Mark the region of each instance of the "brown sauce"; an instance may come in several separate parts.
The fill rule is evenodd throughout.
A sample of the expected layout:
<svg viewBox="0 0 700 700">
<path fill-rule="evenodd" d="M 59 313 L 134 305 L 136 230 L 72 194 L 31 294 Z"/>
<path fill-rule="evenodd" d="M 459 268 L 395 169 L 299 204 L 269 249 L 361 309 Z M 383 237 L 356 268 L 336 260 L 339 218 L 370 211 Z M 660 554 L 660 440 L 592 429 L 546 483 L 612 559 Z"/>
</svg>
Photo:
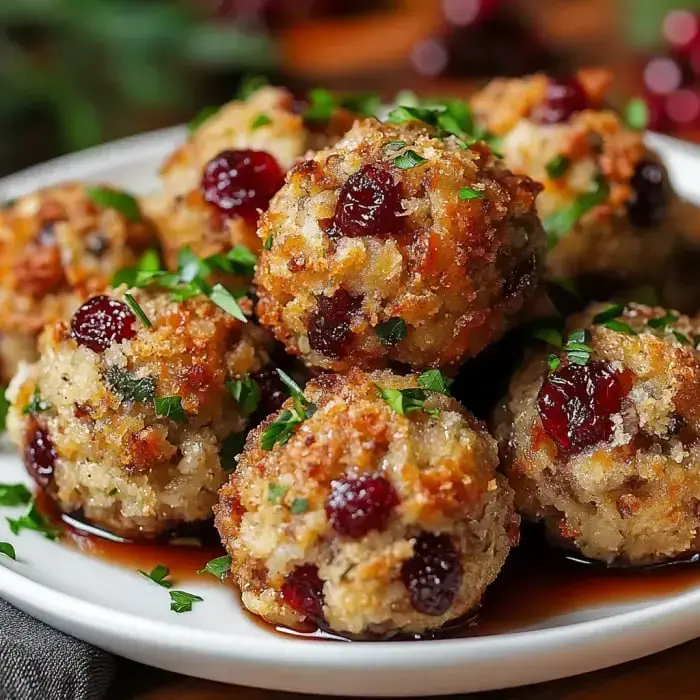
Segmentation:
<svg viewBox="0 0 700 700">
<path fill-rule="evenodd" d="M 587 608 L 631 604 L 652 598 L 662 599 L 700 586 L 700 563 L 684 562 L 643 569 L 610 569 L 601 565 L 572 559 L 546 545 L 539 531 L 526 531 L 521 545 L 512 552 L 500 576 L 487 592 L 482 607 L 476 615 L 430 635 L 430 638 L 470 637 L 508 633 L 534 626 L 549 618 Z M 42 498 L 39 505 L 43 513 L 62 529 L 64 542 L 87 554 L 133 570 L 149 571 L 157 564 L 167 565 L 177 585 L 196 578 L 209 560 L 224 555 L 223 548 L 212 541 L 213 528 L 200 532 L 197 538 L 174 539 L 164 543 L 138 543 L 122 540 L 67 516 L 58 515 Z M 250 614 L 251 620 L 273 632 L 307 639 L 340 640 L 337 636 L 313 629 L 303 632 L 270 626 Z"/>
</svg>

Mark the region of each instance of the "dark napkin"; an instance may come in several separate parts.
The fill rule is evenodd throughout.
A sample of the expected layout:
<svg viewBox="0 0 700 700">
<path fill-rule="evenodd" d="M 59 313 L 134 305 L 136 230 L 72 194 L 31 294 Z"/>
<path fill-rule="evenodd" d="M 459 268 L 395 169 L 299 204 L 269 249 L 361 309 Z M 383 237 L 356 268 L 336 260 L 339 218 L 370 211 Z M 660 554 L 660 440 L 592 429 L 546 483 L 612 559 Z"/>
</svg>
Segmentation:
<svg viewBox="0 0 700 700">
<path fill-rule="evenodd" d="M 4 601 L 0 600 L 0 700 L 99 700 L 104 697 L 114 675 L 115 661 L 108 653 L 62 633 L 20 611 Z"/>
</svg>

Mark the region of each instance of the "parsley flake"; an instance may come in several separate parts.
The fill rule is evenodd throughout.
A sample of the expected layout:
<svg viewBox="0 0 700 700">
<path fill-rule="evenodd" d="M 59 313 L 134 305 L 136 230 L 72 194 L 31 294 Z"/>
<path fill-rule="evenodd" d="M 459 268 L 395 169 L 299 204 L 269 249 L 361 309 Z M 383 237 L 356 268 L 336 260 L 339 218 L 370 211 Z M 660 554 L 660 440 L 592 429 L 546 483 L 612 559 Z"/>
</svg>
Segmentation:
<svg viewBox="0 0 700 700">
<path fill-rule="evenodd" d="M 342 96 L 338 99 L 338 104 L 342 107 L 362 116 L 369 117 L 375 117 L 382 104 L 381 98 L 377 93 L 367 92 L 359 92 L 357 93 L 352 93 Z"/>
<path fill-rule="evenodd" d="M 630 128 L 636 130 L 643 130 L 647 128 L 649 121 L 649 108 L 645 101 L 641 98 L 633 98 L 628 103 L 625 112 L 625 121 Z"/>
<path fill-rule="evenodd" d="M 682 344 L 691 346 L 692 344 L 691 340 L 688 337 L 681 333 L 677 331 L 673 330 L 672 332 L 677 341 L 681 343 Z"/>
<path fill-rule="evenodd" d="M 126 292 L 125 297 L 125 302 L 129 307 L 133 313 L 137 316 L 144 326 L 148 328 L 152 327 L 152 324 L 145 313 L 141 307 L 132 295 Z"/>
<path fill-rule="evenodd" d="M 446 396 L 451 396 L 449 388 L 452 381 L 443 375 L 439 369 L 432 369 L 420 374 L 417 379 L 419 386 L 424 390 L 442 394 Z"/>
<path fill-rule="evenodd" d="M 398 151 L 407 146 L 407 142 L 399 140 L 397 141 L 392 141 L 385 144 L 385 147 L 390 150 Z"/>
<path fill-rule="evenodd" d="M 407 333 L 407 325 L 403 318 L 399 317 L 392 317 L 387 321 L 379 324 L 375 329 L 381 343 L 386 346 L 391 346 L 395 345 L 405 338 Z"/>
<path fill-rule="evenodd" d="M 210 300 L 215 304 L 235 318 L 244 323 L 248 323 L 248 320 L 234 297 L 220 282 L 213 287 L 209 296 Z"/>
<path fill-rule="evenodd" d="M 605 327 L 613 331 L 629 335 L 638 335 L 637 331 L 633 329 L 630 325 L 624 322 L 614 319 L 601 324 Z"/>
<path fill-rule="evenodd" d="M 646 322 L 648 326 L 654 329 L 666 329 L 666 327 L 675 323 L 679 320 L 679 316 L 671 312 L 666 312 L 662 317 L 651 319 Z"/>
<path fill-rule="evenodd" d="M 178 613 L 191 612 L 193 607 L 193 603 L 203 601 L 202 597 L 183 591 L 178 590 L 174 591 L 170 591 L 169 593 L 171 600 L 171 611 Z"/>
<path fill-rule="evenodd" d="M 273 236 L 271 235 L 264 241 L 263 246 L 263 248 L 268 251 L 272 249 L 273 241 Z"/>
<path fill-rule="evenodd" d="M 182 403 L 182 398 L 177 395 L 170 395 L 172 396 L 156 397 L 154 403 L 156 415 L 167 418 L 175 422 L 183 424 L 187 422 L 187 418 Z"/>
<path fill-rule="evenodd" d="M 231 434 L 224 439 L 221 445 L 219 455 L 221 466 L 225 473 L 230 473 L 236 470 L 237 465 L 236 458 L 242 451 L 245 443 L 246 437 L 245 432 Z"/>
<path fill-rule="evenodd" d="M 410 169 L 427 162 L 427 159 L 421 156 L 413 150 L 409 149 L 395 158 L 393 162 L 395 166 L 401 169 Z"/>
<path fill-rule="evenodd" d="M 571 162 L 569 158 L 560 154 L 554 157 L 546 163 L 545 167 L 548 177 L 554 181 L 563 177 L 571 166 Z"/>
<path fill-rule="evenodd" d="M 485 195 L 478 191 L 468 187 L 459 189 L 459 200 L 465 200 L 484 199 Z"/>
<path fill-rule="evenodd" d="M 334 96 L 330 91 L 320 88 L 316 88 L 309 91 L 308 96 L 309 106 L 305 111 L 303 115 L 304 119 L 308 121 L 319 122 L 328 121 L 331 117 L 336 104 L 336 100 Z"/>
<path fill-rule="evenodd" d="M 27 513 L 16 519 L 6 518 L 12 533 L 16 535 L 23 529 L 35 531 L 44 535 L 47 539 L 54 540 L 60 536 L 60 529 L 51 524 L 38 510 L 36 506 L 36 502 L 33 497 L 30 502 Z"/>
<path fill-rule="evenodd" d="M 246 416 L 251 415 L 257 408 L 259 404 L 261 396 L 261 392 L 258 384 L 249 374 L 241 379 L 230 380 L 226 382 L 226 386 L 230 394 L 237 402 L 242 413 Z"/>
<path fill-rule="evenodd" d="M 231 558 L 228 554 L 220 557 L 210 560 L 203 569 L 197 571 L 198 574 L 209 574 L 223 581 L 226 576 L 229 572 L 231 567 Z"/>
<path fill-rule="evenodd" d="M 285 445 L 294 433 L 298 425 L 315 413 L 315 406 L 306 399 L 301 389 L 291 377 L 278 368 L 277 373 L 290 392 L 293 399 L 293 409 L 284 409 L 278 416 L 264 431 L 261 438 L 261 446 L 263 450 L 268 451 L 272 450 L 275 444 Z"/>
<path fill-rule="evenodd" d="M 279 504 L 282 500 L 289 489 L 289 486 L 283 484 L 271 483 L 268 486 L 267 499 L 269 503 L 274 504 Z"/>
<path fill-rule="evenodd" d="M 573 364 L 584 365 L 588 362 L 594 349 L 588 344 L 590 341 L 590 334 L 584 329 L 572 331 L 569 335 L 567 341 L 563 348 L 569 362 Z"/>
<path fill-rule="evenodd" d="M 6 396 L 6 387 L 0 385 L 0 433 L 4 432 L 6 428 L 6 423 L 7 415 L 9 411 L 10 403 Z"/>
<path fill-rule="evenodd" d="M 271 118 L 267 115 L 263 113 L 257 115 L 251 124 L 251 129 L 256 130 L 264 126 L 266 126 L 272 123 Z"/>
<path fill-rule="evenodd" d="M 85 194 L 93 203 L 104 208 L 112 209 L 119 212 L 128 220 L 134 222 L 138 221 L 142 219 L 139 203 L 133 196 L 125 192 L 109 188 L 97 186 L 85 187 Z"/>
<path fill-rule="evenodd" d="M 195 133 L 203 123 L 219 111 L 219 106 L 209 105 L 203 107 L 191 120 L 187 125 L 188 133 L 191 135 Z"/>
<path fill-rule="evenodd" d="M 3 555 L 13 560 L 16 560 L 16 553 L 13 545 L 7 542 L 0 542 L 0 555 Z"/>
<path fill-rule="evenodd" d="M 548 368 L 552 371 L 556 371 L 561 364 L 561 359 L 556 355 L 550 354 L 547 359 Z"/>
<path fill-rule="evenodd" d="M 625 307 L 619 304 L 612 304 L 606 309 L 595 316 L 593 320 L 594 324 L 603 326 L 611 330 L 629 335 L 637 335 L 637 332 L 629 324 L 616 319 L 623 314 Z"/>
<path fill-rule="evenodd" d="M 149 249 L 142 256 L 135 267 L 122 268 L 115 273 L 111 281 L 111 286 L 116 288 L 124 284 L 130 287 L 135 286 L 140 273 L 154 273 L 160 270 L 160 258 L 158 252 L 154 249 Z"/>
<path fill-rule="evenodd" d="M 0 483 L 0 506 L 11 506 L 28 505 L 31 501 L 32 495 L 28 488 L 23 483 L 7 484 Z"/>
<path fill-rule="evenodd" d="M 412 412 L 424 410 L 424 403 L 428 398 L 428 394 L 423 389 L 417 388 L 412 388 L 400 390 L 383 387 L 375 384 L 379 396 L 398 414 L 404 416 Z M 434 414 L 434 410 L 430 409 L 427 413 Z"/>
<path fill-rule="evenodd" d="M 150 376 L 139 378 L 130 373 L 115 366 L 111 366 L 107 371 L 105 375 L 105 380 L 110 389 L 126 401 L 131 401 L 148 402 L 154 400 L 156 389 L 156 382 L 155 378 Z"/>
<path fill-rule="evenodd" d="M 302 514 L 308 511 L 308 499 L 304 498 L 295 498 L 292 502 L 290 509 L 291 514 Z"/>
<path fill-rule="evenodd" d="M 48 411 L 52 408 L 52 404 L 49 402 L 41 398 L 39 387 L 35 386 L 30 402 L 22 408 L 22 415 L 34 415 Z"/>
<path fill-rule="evenodd" d="M 150 572 L 150 573 L 139 569 L 138 573 L 149 579 L 160 586 L 168 589 L 172 587 L 173 583 L 171 580 L 167 580 L 170 575 L 169 568 L 158 563 Z"/>
</svg>

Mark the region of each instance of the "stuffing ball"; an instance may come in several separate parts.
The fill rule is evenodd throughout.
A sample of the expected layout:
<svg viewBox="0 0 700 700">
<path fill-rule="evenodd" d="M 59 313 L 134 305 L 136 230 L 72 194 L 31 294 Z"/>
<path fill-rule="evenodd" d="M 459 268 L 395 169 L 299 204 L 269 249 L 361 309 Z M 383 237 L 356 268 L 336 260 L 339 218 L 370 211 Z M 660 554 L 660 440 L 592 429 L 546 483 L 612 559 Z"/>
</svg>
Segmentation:
<svg viewBox="0 0 700 700">
<path fill-rule="evenodd" d="M 292 94 L 281 88 L 264 87 L 256 91 L 246 100 L 229 102 L 194 130 L 186 143 L 172 154 L 162 168 L 163 195 L 149 199 L 148 209 L 157 222 L 167 265 L 172 269 L 176 268 L 178 252 L 187 245 L 200 257 L 225 252 L 240 244 L 258 253 L 260 246 L 255 230 L 260 210 L 264 210 L 273 194 L 282 186 L 285 173 L 311 148 L 321 148 L 333 143 L 352 125 L 353 115 L 345 109 L 333 109 L 329 121 L 309 122 L 295 112 Z"/>
<path fill-rule="evenodd" d="M 527 361 L 512 382 L 505 403 L 496 413 L 496 430 L 507 475 L 516 493 L 516 507 L 527 518 L 543 521 L 551 538 L 563 546 L 610 565 L 645 565 L 689 557 L 700 550 L 700 355 L 696 349 L 699 326 L 687 318 L 663 309 L 631 304 L 625 308 L 597 306 L 570 320 L 568 344 L 548 359 L 545 352 L 538 352 Z"/>
<path fill-rule="evenodd" d="M 93 186 L 89 187 L 78 184 L 66 184 L 49 188 L 21 197 L 0 210 L 0 381 L 8 381 L 21 361 L 32 361 L 36 356 L 36 337 L 45 324 L 66 317 L 90 294 L 102 289 L 120 268 L 132 265 L 154 240 L 152 226 L 141 217 L 137 202 L 127 194 Z"/>
<path fill-rule="evenodd" d="M 310 622 L 336 633 L 356 638 L 423 633 L 476 610 L 487 586 L 495 579 L 518 536 L 518 519 L 513 510 L 511 489 L 497 472 L 497 445 L 481 424 L 450 396 L 419 387 L 428 375 L 399 377 L 387 371 L 367 374 L 354 369 L 348 376 L 324 374 L 307 385 L 303 402 L 288 400 L 281 411 L 250 433 L 235 473 L 221 491 L 215 521 L 232 561 L 231 575 L 241 590 L 244 606 L 271 623 L 297 629 Z M 293 413 L 303 421 L 290 425 L 289 416 Z"/>
<path fill-rule="evenodd" d="M 177 304 L 166 291 L 130 290 L 150 325 L 146 327 L 132 312 L 124 289 L 90 298 L 68 321 L 47 327 L 40 340 L 40 358 L 26 379 L 16 378 L 9 390 L 12 403 L 8 420 L 8 431 L 21 452 L 30 475 L 55 501 L 62 512 L 74 514 L 99 527 L 131 539 L 151 538 L 168 533 L 178 525 L 207 520 L 233 459 L 227 456 L 247 423 L 249 413 L 233 397 L 230 387 L 255 377 L 267 363 L 270 341 L 266 332 L 251 323 L 243 324 L 201 296 Z"/>
<path fill-rule="evenodd" d="M 342 372 L 353 366 L 373 368 L 395 361 L 417 368 L 438 367 L 452 369 L 480 351 L 520 318 L 539 287 L 544 235 L 533 204 L 540 187 L 528 178 L 505 171 L 482 142 L 467 147 L 455 137 L 439 138 L 433 129 L 421 121 L 385 125 L 371 118 L 360 122 L 336 145 L 295 166 L 259 224 L 258 235 L 266 242 L 256 272 L 258 315 L 292 354 L 301 355 L 307 364 Z"/>
<path fill-rule="evenodd" d="M 507 167 L 543 183 L 544 189 L 537 201 L 538 210 L 548 234 L 550 250 L 547 260 L 547 270 L 550 277 L 580 277 L 585 292 L 594 298 L 620 287 L 645 282 L 663 284 L 672 265 L 671 258 L 684 222 L 683 205 L 670 187 L 666 171 L 658 157 L 644 146 L 642 132 L 628 129 L 617 114 L 602 106 L 611 81 L 608 71 L 585 70 L 570 79 L 558 80 L 541 75 L 515 79 L 496 79 L 473 98 L 472 105 L 477 123 L 497 137 Z"/>
</svg>

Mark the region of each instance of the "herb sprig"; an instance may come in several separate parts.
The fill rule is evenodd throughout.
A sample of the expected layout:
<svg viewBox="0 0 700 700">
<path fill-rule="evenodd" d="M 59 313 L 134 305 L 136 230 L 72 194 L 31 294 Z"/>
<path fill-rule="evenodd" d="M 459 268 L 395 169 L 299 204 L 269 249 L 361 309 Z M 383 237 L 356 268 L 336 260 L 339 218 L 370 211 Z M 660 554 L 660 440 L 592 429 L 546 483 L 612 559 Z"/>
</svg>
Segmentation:
<svg viewBox="0 0 700 700">
<path fill-rule="evenodd" d="M 8 517 L 6 519 L 9 525 L 11 532 L 16 535 L 23 529 L 35 531 L 44 535 L 47 539 L 54 540 L 60 536 L 60 530 L 49 522 L 38 510 L 36 505 L 36 501 L 33 497 L 29 504 L 28 511 L 23 515 L 15 519 Z"/>
<path fill-rule="evenodd" d="M 432 416 L 440 415 L 440 410 L 436 408 L 426 408 L 424 404 L 430 397 L 430 393 L 438 393 L 449 396 L 449 380 L 438 370 L 430 370 L 419 375 L 418 380 L 419 388 L 397 389 L 375 385 L 378 395 L 399 415 L 405 416 L 413 412 L 420 411 Z"/>
<path fill-rule="evenodd" d="M 264 451 L 271 451 L 276 444 L 284 445 L 289 441 L 299 425 L 314 414 L 316 407 L 306 399 L 301 389 L 292 378 L 280 369 L 276 369 L 278 375 L 287 388 L 293 400 L 292 408 L 283 410 L 274 422 L 269 425 L 263 433 L 261 439 L 261 446 Z"/>
<path fill-rule="evenodd" d="M 226 576 L 229 572 L 231 567 L 231 558 L 228 554 L 223 556 L 210 560 L 203 569 L 197 571 L 198 574 L 209 574 L 223 581 Z"/>
<path fill-rule="evenodd" d="M 35 386 L 32 396 L 28 404 L 25 405 L 22 409 L 22 415 L 34 415 L 48 411 L 52 408 L 52 404 L 48 401 L 43 399 L 40 394 L 40 390 L 38 386 Z"/>
<path fill-rule="evenodd" d="M 149 579 L 160 586 L 164 588 L 170 589 L 174 582 L 168 578 L 170 575 L 170 571 L 168 567 L 161 564 L 154 566 L 150 572 L 138 569 L 138 573 Z"/>
</svg>

